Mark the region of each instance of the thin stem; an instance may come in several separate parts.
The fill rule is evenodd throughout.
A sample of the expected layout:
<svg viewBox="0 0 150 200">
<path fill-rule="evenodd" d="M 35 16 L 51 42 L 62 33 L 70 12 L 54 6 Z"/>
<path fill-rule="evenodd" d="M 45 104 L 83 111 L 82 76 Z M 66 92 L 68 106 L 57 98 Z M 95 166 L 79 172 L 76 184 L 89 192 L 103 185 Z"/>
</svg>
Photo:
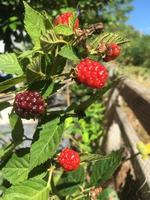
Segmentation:
<svg viewBox="0 0 150 200">
<path fill-rule="evenodd" d="M 140 155 L 140 152 L 139 152 L 137 153 L 136 153 L 132 155 L 128 158 L 123 161 L 124 162 L 129 161 L 127 160 L 131 160 L 135 158 L 139 155 Z"/>
<path fill-rule="evenodd" d="M 67 87 L 68 87 L 69 84 L 69 86 L 73 84 L 74 82 L 69 79 L 70 80 L 67 80 L 66 84 L 59 89 L 54 93 L 51 95 L 49 96 L 51 97 L 55 96 L 58 92 L 60 93 L 62 91 Z"/>
<path fill-rule="evenodd" d="M 82 198 L 87 196 L 87 194 L 82 194 L 74 198 L 74 200 L 82 199 Z"/>
<path fill-rule="evenodd" d="M 32 138 L 28 138 L 25 134 L 24 136 L 24 140 L 27 140 L 32 141 Z"/>
<path fill-rule="evenodd" d="M 62 73 L 64 74 L 55 75 L 51 77 L 52 79 L 55 78 L 53 79 L 58 78 L 62 76 L 68 76 L 70 74 L 68 73 Z"/>
<path fill-rule="evenodd" d="M 50 185 L 52 177 L 53 172 L 55 168 L 55 166 L 51 166 L 49 170 L 48 168 L 49 174 L 49 179 L 48 177 L 47 187 L 51 188 L 50 187 Z"/>
</svg>

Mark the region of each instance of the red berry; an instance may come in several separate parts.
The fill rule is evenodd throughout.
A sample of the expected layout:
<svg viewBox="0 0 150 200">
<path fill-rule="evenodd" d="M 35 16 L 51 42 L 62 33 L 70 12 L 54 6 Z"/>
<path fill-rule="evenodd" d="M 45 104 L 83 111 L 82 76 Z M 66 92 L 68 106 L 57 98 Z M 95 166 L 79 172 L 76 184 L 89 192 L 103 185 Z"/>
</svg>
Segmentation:
<svg viewBox="0 0 150 200">
<path fill-rule="evenodd" d="M 55 26 L 61 24 L 63 24 L 69 26 L 69 21 L 72 17 L 73 19 L 73 13 L 71 12 L 67 12 L 65 13 L 64 13 L 56 17 L 55 21 L 54 19 L 54 24 Z M 79 28 L 79 19 L 77 18 L 74 24 L 74 30 Z"/>
<path fill-rule="evenodd" d="M 72 171 L 77 169 L 79 167 L 80 163 L 80 158 L 78 152 L 74 151 L 75 150 L 69 149 L 68 147 L 64 149 L 63 150 L 60 154 L 57 159 L 60 165 L 61 166 L 65 169 L 64 170 L 68 171 Z"/>
<path fill-rule="evenodd" d="M 15 112 L 21 117 L 24 118 L 28 119 L 32 118 L 36 118 L 38 117 L 45 112 L 46 106 L 46 104 L 43 98 L 38 92 L 34 91 L 24 91 L 26 92 L 19 93 L 15 96 L 14 107 Z"/>
<path fill-rule="evenodd" d="M 105 84 L 107 80 L 108 76 L 108 74 L 107 70 L 103 65 L 98 62 L 95 61 L 88 58 L 85 58 L 77 65 L 76 70 L 76 77 L 79 82 L 83 84 L 92 88 L 96 88 L 97 89 L 102 88 Z"/>
<path fill-rule="evenodd" d="M 113 60 L 119 56 L 121 51 L 121 47 L 116 44 L 109 44 L 107 47 L 106 54 L 105 58 L 103 60 L 107 62 L 111 60 Z"/>
</svg>

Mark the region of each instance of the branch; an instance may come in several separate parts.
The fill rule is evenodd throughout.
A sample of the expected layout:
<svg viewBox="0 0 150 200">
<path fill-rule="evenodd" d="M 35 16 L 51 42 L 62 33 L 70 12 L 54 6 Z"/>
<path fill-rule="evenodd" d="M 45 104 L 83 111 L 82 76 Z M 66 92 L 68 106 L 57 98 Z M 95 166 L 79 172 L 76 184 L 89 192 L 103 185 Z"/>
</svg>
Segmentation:
<svg viewBox="0 0 150 200">
<path fill-rule="evenodd" d="M 92 35 L 94 32 L 99 33 L 104 29 L 104 27 L 103 23 L 99 22 L 100 23 L 93 24 L 88 27 L 88 28 L 81 30 L 82 29 L 77 29 L 76 32 L 77 37 L 74 42 L 74 43 L 78 43 L 85 40 L 88 36 Z"/>
</svg>

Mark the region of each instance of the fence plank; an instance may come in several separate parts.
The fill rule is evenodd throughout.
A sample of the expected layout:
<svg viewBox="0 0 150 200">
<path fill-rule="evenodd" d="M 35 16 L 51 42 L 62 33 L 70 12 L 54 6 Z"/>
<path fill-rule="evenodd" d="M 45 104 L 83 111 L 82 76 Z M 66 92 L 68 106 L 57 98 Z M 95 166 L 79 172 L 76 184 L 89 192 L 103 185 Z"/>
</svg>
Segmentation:
<svg viewBox="0 0 150 200">
<path fill-rule="evenodd" d="M 139 84 L 133 81 L 127 79 L 122 82 L 121 83 L 118 87 L 119 91 L 121 95 L 127 103 L 130 108 L 132 109 L 136 116 L 139 120 L 145 129 L 148 133 L 149 135 L 150 133 L 150 91 L 147 89 L 143 87 Z"/>
<path fill-rule="evenodd" d="M 135 131 L 129 121 L 126 115 L 120 107 L 116 107 L 116 120 L 118 121 L 122 134 L 122 136 L 126 144 L 129 146 L 132 153 L 132 154 L 136 154 L 138 152 L 136 146 L 137 142 L 139 142 L 139 139 Z M 141 186 L 142 195 L 144 200 L 149 200 L 150 198 L 150 167 L 149 169 L 150 163 L 150 159 L 145 161 L 143 161 L 139 155 L 134 159 L 132 161 L 134 168 L 136 172 L 137 178 L 138 178 L 140 182 L 142 187 Z"/>
</svg>

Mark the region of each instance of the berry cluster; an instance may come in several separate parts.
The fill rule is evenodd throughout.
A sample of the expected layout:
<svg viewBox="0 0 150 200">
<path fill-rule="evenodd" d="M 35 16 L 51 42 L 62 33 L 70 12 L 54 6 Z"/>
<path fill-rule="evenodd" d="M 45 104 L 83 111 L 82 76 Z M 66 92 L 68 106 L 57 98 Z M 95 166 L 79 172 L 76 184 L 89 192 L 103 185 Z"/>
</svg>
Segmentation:
<svg viewBox="0 0 150 200">
<path fill-rule="evenodd" d="M 80 164 L 80 158 L 78 152 L 75 151 L 71 149 L 67 148 L 65 148 L 59 155 L 57 159 L 59 164 L 60 164 L 60 166 L 64 168 L 65 171 L 72 171 L 78 169 L 78 168 Z"/>
<path fill-rule="evenodd" d="M 40 92 L 32 91 L 24 91 L 26 92 L 19 93 L 15 96 L 14 107 L 15 112 L 21 117 L 27 119 L 40 117 L 39 116 L 44 113 L 46 108 L 46 104 L 43 98 L 39 93 Z"/>
<path fill-rule="evenodd" d="M 68 12 L 64 13 L 56 17 L 55 21 L 54 19 L 54 24 L 55 26 L 61 24 L 69 26 L 69 23 L 72 18 L 73 18 L 73 13 L 71 12 Z M 79 28 L 79 19 L 77 18 L 74 24 L 74 30 Z"/>
<path fill-rule="evenodd" d="M 100 63 L 90 59 L 91 58 L 85 58 L 77 65 L 76 70 L 76 77 L 79 82 L 83 84 L 92 88 L 100 89 L 101 88 L 105 85 L 106 82 L 108 77 L 108 73 L 106 68 L 101 64 Z"/>
<path fill-rule="evenodd" d="M 109 44 L 107 47 L 106 51 L 106 55 L 103 60 L 106 62 L 108 62 L 112 60 L 113 60 L 119 56 L 121 51 L 121 47 L 116 44 Z"/>
</svg>

